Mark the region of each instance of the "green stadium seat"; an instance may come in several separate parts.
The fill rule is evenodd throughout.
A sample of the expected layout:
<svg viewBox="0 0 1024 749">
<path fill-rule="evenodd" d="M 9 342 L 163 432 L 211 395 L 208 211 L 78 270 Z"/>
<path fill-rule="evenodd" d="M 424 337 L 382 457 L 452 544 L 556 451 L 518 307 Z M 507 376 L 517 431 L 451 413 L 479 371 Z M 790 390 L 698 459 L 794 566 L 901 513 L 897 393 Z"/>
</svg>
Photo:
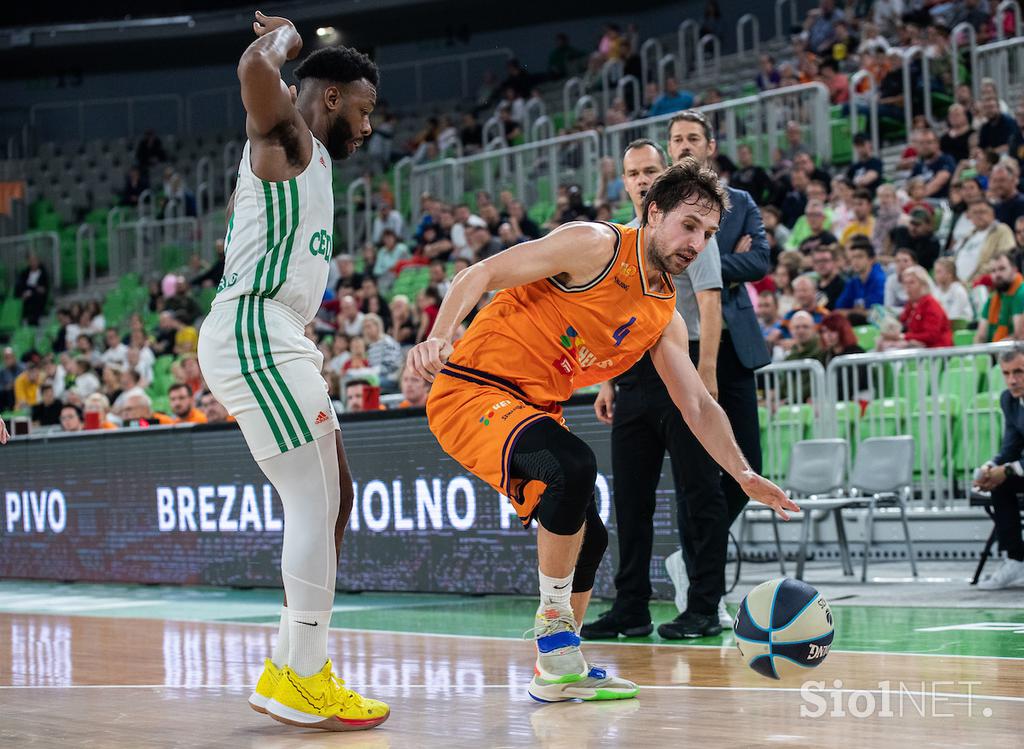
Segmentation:
<svg viewBox="0 0 1024 749">
<path fill-rule="evenodd" d="M 860 419 L 861 411 L 860 403 L 854 401 L 840 401 L 835 403 L 835 413 L 837 425 L 837 437 L 847 440 L 851 453 L 851 460 L 854 456 L 855 448 L 858 443 L 857 436 L 857 426 Z"/>
<path fill-rule="evenodd" d="M 614 210 L 612 217 L 612 221 L 616 223 L 623 224 L 629 223 L 634 217 L 634 211 L 632 203 L 627 203 Z"/>
<path fill-rule="evenodd" d="M 212 303 L 217 293 L 217 289 L 214 287 L 202 288 L 197 295 L 197 301 L 204 315 L 209 313 Z"/>
<path fill-rule="evenodd" d="M 912 409 L 906 423 L 908 433 L 914 436 L 916 461 L 915 473 L 921 476 L 925 465 L 938 466 L 943 475 L 952 466 L 948 463 L 954 456 L 955 441 L 960 413 L 960 398 L 952 395 L 939 395 L 934 397 L 912 402 Z M 934 426 L 937 419 L 938 429 Z"/>
<path fill-rule="evenodd" d="M 19 359 L 26 353 L 35 347 L 36 329 L 26 325 L 22 325 L 15 330 L 11 338 L 10 344 Z"/>
<path fill-rule="evenodd" d="M 19 326 L 22 319 L 22 309 L 23 305 L 22 300 L 13 296 L 8 296 L 0 306 L 0 335 L 11 335 Z"/>
<path fill-rule="evenodd" d="M 862 325 L 854 327 L 854 332 L 857 337 L 858 343 L 866 351 L 870 351 L 874 349 L 878 339 L 880 332 L 878 328 L 872 325 Z"/>
<path fill-rule="evenodd" d="M 1000 393 L 992 393 L 976 394 L 963 411 L 964 424 L 962 428 L 956 432 L 956 438 L 966 434 L 966 439 L 958 439 L 955 454 L 955 467 L 957 471 L 973 470 L 992 458 L 998 451 L 1001 443 L 1004 424 L 1004 419 L 1000 404 Z"/>
<path fill-rule="evenodd" d="M 953 333 L 953 340 L 954 346 L 964 346 L 972 344 L 974 339 L 975 331 L 969 330 L 958 330 Z"/>
<path fill-rule="evenodd" d="M 1000 365 L 996 363 L 988 369 L 986 381 L 982 386 L 990 392 L 996 393 L 1001 392 L 1006 389 L 1005 381 Z"/>
<path fill-rule="evenodd" d="M 907 401 L 902 398 L 884 398 L 871 401 L 867 406 L 861 424 L 861 435 L 862 439 L 870 437 L 885 437 L 905 434 L 904 423 L 908 412 Z"/>
<path fill-rule="evenodd" d="M 947 395 L 955 395 L 963 402 L 968 402 L 978 392 L 987 368 L 979 367 L 973 358 L 962 357 L 949 360 L 941 378 L 941 393 Z M 983 357 L 986 361 L 987 367 L 987 357 Z"/>
<path fill-rule="evenodd" d="M 789 458 L 792 445 L 799 441 L 812 437 L 813 409 L 807 404 L 781 406 L 772 417 L 766 414 L 767 438 L 763 444 L 764 468 L 768 476 L 782 478 L 788 470 Z"/>
</svg>

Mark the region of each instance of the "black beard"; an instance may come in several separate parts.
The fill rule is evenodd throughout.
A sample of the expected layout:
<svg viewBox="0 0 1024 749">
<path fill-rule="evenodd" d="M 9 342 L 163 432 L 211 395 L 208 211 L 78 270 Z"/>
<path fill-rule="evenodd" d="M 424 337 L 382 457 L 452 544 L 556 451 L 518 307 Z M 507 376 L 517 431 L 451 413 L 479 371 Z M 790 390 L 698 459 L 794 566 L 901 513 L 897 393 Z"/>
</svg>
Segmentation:
<svg viewBox="0 0 1024 749">
<path fill-rule="evenodd" d="M 327 134 L 327 139 L 325 145 L 330 155 L 333 160 L 343 160 L 349 157 L 348 145 L 354 139 L 354 134 L 347 120 L 339 117 L 329 130 Z"/>
<path fill-rule="evenodd" d="M 994 288 L 1001 293 L 1004 293 L 1008 291 L 1012 285 L 1013 281 L 999 282 L 994 280 L 993 283 Z"/>
</svg>

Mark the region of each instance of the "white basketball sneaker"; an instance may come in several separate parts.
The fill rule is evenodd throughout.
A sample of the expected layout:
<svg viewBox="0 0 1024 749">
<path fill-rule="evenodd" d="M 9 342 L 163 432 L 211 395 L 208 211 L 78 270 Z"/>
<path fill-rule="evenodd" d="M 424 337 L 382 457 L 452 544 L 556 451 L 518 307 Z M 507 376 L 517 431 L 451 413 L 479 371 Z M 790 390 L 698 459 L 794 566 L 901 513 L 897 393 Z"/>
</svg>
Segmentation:
<svg viewBox="0 0 1024 749">
<path fill-rule="evenodd" d="M 978 582 L 977 588 L 987 590 L 996 590 L 1024 584 L 1024 561 L 1019 561 L 1007 558 L 995 572 Z"/>
<path fill-rule="evenodd" d="M 732 629 L 734 620 L 727 610 L 724 600 L 720 600 L 718 606 L 717 612 L 720 625 L 725 629 Z"/>
<path fill-rule="evenodd" d="M 669 577 L 675 588 L 674 602 L 680 614 L 687 610 L 688 575 L 680 548 L 665 558 L 665 566 Z"/>
</svg>

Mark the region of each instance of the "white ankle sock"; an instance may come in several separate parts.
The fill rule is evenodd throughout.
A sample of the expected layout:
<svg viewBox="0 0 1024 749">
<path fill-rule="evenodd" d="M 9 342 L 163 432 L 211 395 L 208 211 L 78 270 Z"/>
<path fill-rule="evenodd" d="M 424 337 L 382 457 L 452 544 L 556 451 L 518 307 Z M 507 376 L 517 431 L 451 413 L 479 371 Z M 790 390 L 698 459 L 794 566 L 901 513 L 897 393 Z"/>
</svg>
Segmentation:
<svg viewBox="0 0 1024 749">
<path fill-rule="evenodd" d="M 287 607 L 282 607 L 281 611 L 278 636 L 275 642 L 271 659 L 275 666 L 279 669 L 288 663 L 289 649 L 289 616 Z"/>
<path fill-rule="evenodd" d="M 538 569 L 541 604 L 541 608 L 549 606 L 566 609 L 570 608 L 570 601 L 574 572 L 563 578 L 554 578 L 546 576 Z"/>
<path fill-rule="evenodd" d="M 306 677 L 320 671 L 327 660 L 327 642 L 331 611 L 313 612 L 296 611 L 289 608 L 289 648 L 288 665 L 299 676 Z"/>
</svg>

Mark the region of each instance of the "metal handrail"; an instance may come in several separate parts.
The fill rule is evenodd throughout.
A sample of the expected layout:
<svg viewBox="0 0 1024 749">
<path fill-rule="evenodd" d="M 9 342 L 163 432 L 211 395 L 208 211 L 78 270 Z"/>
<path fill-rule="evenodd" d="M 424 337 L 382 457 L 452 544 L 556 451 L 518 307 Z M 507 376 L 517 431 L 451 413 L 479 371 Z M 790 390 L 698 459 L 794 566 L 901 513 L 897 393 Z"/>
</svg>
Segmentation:
<svg viewBox="0 0 1024 749">
<path fill-rule="evenodd" d="M 721 42 L 716 36 L 709 34 L 705 34 L 699 41 L 697 48 L 697 55 L 696 59 L 697 71 L 697 77 L 704 77 L 706 72 L 705 67 L 705 57 L 704 53 L 709 45 L 712 49 L 712 66 L 714 75 L 717 79 L 721 73 Z"/>
<path fill-rule="evenodd" d="M 994 77 L 999 95 L 1009 97 L 1011 86 L 1020 86 L 1024 81 L 1024 62 L 1021 58 L 1021 54 L 1024 50 L 1024 37 L 1016 37 L 988 43 L 976 47 L 976 58 L 977 66 L 972 75 L 972 80 L 979 88 L 982 77 Z M 1019 78 L 1011 84 L 1009 57 L 1011 52 L 1015 54 L 1016 60 L 1014 70 Z M 984 72 L 989 72 L 989 76 L 983 76 Z M 990 57 L 996 58 L 990 63 Z"/>
<path fill-rule="evenodd" d="M 665 79 L 669 76 L 666 72 L 670 67 L 673 77 L 679 65 L 675 55 L 670 53 L 663 56 L 658 62 L 658 76 L 659 90 L 664 92 L 665 86 Z"/>
<path fill-rule="evenodd" d="M 693 68 L 689 67 L 690 54 L 696 55 L 699 44 L 699 26 L 694 19 L 686 19 L 677 26 L 678 56 L 678 63 L 677 80 L 681 81 L 697 68 L 696 57 Z M 686 42 L 689 36 L 689 44 Z"/>
<path fill-rule="evenodd" d="M 737 57 L 743 60 L 747 55 L 747 50 L 745 46 L 744 33 L 744 27 L 749 25 L 751 28 L 752 42 L 751 49 L 752 55 L 755 59 L 759 56 L 760 50 L 760 35 L 759 20 L 753 13 L 748 13 L 741 16 L 737 22 L 736 30 L 737 40 Z"/>
<path fill-rule="evenodd" d="M 484 145 L 484 150 L 493 150 L 494 144 L 501 144 L 497 147 L 502 147 L 507 144 L 504 128 L 501 122 L 497 116 L 491 116 L 484 124 L 482 128 L 482 138 Z M 492 130 L 496 132 L 490 136 Z"/>
<path fill-rule="evenodd" d="M 355 195 L 362 188 L 364 195 L 364 219 L 366 223 L 366 232 L 368 237 L 372 231 L 373 214 L 372 199 L 372 185 L 367 177 L 358 177 L 349 184 L 346 191 L 346 199 L 348 208 L 346 217 L 347 239 L 349 254 L 355 255 L 357 247 L 356 241 L 355 210 Z"/>
<path fill-rule="evenodd" d="M 238 142 L 234 140 L 229 140 L 224 146 L 222 152 L 223 184 L 224 203 L 226 205 L 233 191 L 233 186 L 240 165 L 242 148 Z"/>
<path fill-rule="evenodd" d="M 980 93 L 978 89 L 979 85 L 977 72 L 977 32 L 969 22 L 961 22 L 952 29 L 950 37 L 951 44 L 952 70 L 952 77 L 954 92 L 960 84 L 960 59 L 958 39 L 961 33 L 966 33 L 969 39 L 969 68 L 971 72 L 972 95 L 975 99 Z"/>
<path fill-rule="evenodd" d="M 1010 11 L 1014 18 L 1014 37 L 1021 37 L 1022 29 L 1022 17 L 1020 5 L 1014 0 L 1003 0 L 997 7 L 994 15 L 997 39 L 1000 40 L 1006 39 L 1005 32 L 1003 26 L 1003 19 L 1006 11 Z"/>
<path fill-rule="evenodd" d="M 776 0 L 775 5 L 775 39 L 778 41 L 784 41 L 788 34 L 789 29 L 797 25 L 797 13 L 796 0 Z M 789 27 L 783 28 L 783 7 L 789 5 L 790 22 Z"/>
<path fill-rule="evenodd" d="M 578 122 L 583 111 L 588 108 L 596 109 L 597 103 L 593 96 L 585 95 L 580 97 L 577 101 L 573 111 L 574 118 L 574 122 Z"/>
<path fill-rule="evenodd" d="M 576 77 L 570 77 L 563 85 L 562 93 L 563 103 L 563 115 L 566 127 L 572 124 L 570 119 L 574 111 L 574 101 L 583 95 L 584 91 L 582 78 Z M 574 97 L 571 92 L 576 92 Z"/>
<path fill-rule="evenodd" d="M 649 38 L 641 45 L 639 54 L 641 66 L 641 80 L 644 86 L 651 80 L 650 73 L 649 50 L 654 50 L 654 59 L 656 66 L 663 56 L 664 52 L 660 40 L 656 38 Z M 659 81 L 659 85 L 663 85 L 663 82 Z"/>
<path fill-rule="evenodd" d="M 877 155 L 879 148 L 879 132 L 877 87 L 872 74 L 864 69 L 851 76 L 849 84 L 850 90 L 850 128 L 851 134 L 856 134 L 859 129 L 857 124 L 859 112 L 859 103 L 863 100 L 868 108 L 868 131 L 870 135 L 873 151 Z M 862 94 L 859 90 L 860 83 L 866 80 L 868 84 L 867 91 Z"/>
<path fill-rule="evenodd" d="M 629 112 L 629 118 L 634 118 L 641 108 L 642 90 L 639 79 L 632 75 L 623 75 L 616 84 L 616 98 L 622 98 L 624 105 L 627 101 L 625 91 L 628 86 L 632 86 L 634 92 L 633 105 Z"/>
<path fill-rule="evenodd" d="M 529 138 L 532 131 L 532 125 L 535 120 L 546 115 L 546 106 L 543 100 L 539 98 L 532 98 L 526 101 L 524 109 L 524 116 L 523 129 L 524 137 Z"/>
<path fill-rule="evenodd" d="M 138 215 L 140 219 L 145 218 L 155 219 L 155 195 L 152 189 L 146 188 L 140 192 L 137 203 Z"/>
<path fill-rule="evenodd" d="M 82 223 L 76 231 L 76 267 L 78 283 L 78 292 L 82 292 L 85 286 L 84 247 L 85 241 L 89 242 L 89 261 L 88 272 L 90 283 L 94 283 L 96 279 L 96 236 L 95 227 L 88 223 Z"/>
<path fill-rule="evenodd" d="M 543 115 L 531 124 L 530 142 L 551 138 L 555 136 L 555 130 L 553 121 L 547 115 Z"/>
<path fill-rule="evenodd" d="M 411 171 L 413 164 L 411 156 L 405 156 L 395 164 L 393 172 L 395 209 L 401 213 L 402 203 L 402 169 L 409 168 L 411 178 Z M 409 214 L 405 217 L 409 226 L 415 219 L 415 207 L 412 200 L 413 196 L 410 193 L 409 208 Z"/>
<path fill-rule="evenodd" d="M 610 59 L 605 62 L 601 69 L 601 117 L 609 110 L 611 101 L 611 85 L 618 82 L 624 74 L 624 66 L 622 62 L 618 60 Z"/>
<path fill-rule="evenodd" d="M 178 133 L 183 133 L 183 114 L 184 106 L 183 99 L 180 95 L 172 94 L 153 94 L 130 97 L 116 97 L 97 99 L 81 99 L 72 101 L 44 102 L 33 104 L 29 109 L 29 123 L 34 129 L 37 125 L 36 119 L 38 113 L 43 110 L 77 109 L 78 121 L 78 140 L 83 140 L 85 131 L 85 106 L 92 107 L 102 105 L 129 104 L 127 123 L 130 137 L 136 135 L 135 124 L 134 106 L 139 103 L 158 101 L 169 101 L 175 105 Z"/>
<path fill-rule="evenodd" d="M 59 235 L 55 232 L 37 232 L 7 237 L 0 237 L 0 257 L 4 245 L 10 245 L 25 244 L 34 245 L 38 242 L 47 242 L 50 246 L 50 254 L 52 265 L 51 282 L 52 288 L 59 288 L 62 279 Z M 10 264 L 9 269 L 9 285 L 13 286 L 16 272 L 16 264 Z M 38 256 L 42 254 L 33 248 L 29 252 L 34 252 Z"/>
<path fill-rule="evenodd" d="M 913 97 L 911 93 L 915 88 L 912 82 L 911 65 L 914 57 L 921 57 L 921 82 L 923 90 L 923 99 L 924 115 L 926 119 L 933 127 L 938 125 L 932 116 L 931 85 L 928 59 L 920 45 L 913 45 L 901 51 L 904 98 L 904 109 L 905 127 L 908 134 L 912 131 L 913 115 Z"/>
</svg>

